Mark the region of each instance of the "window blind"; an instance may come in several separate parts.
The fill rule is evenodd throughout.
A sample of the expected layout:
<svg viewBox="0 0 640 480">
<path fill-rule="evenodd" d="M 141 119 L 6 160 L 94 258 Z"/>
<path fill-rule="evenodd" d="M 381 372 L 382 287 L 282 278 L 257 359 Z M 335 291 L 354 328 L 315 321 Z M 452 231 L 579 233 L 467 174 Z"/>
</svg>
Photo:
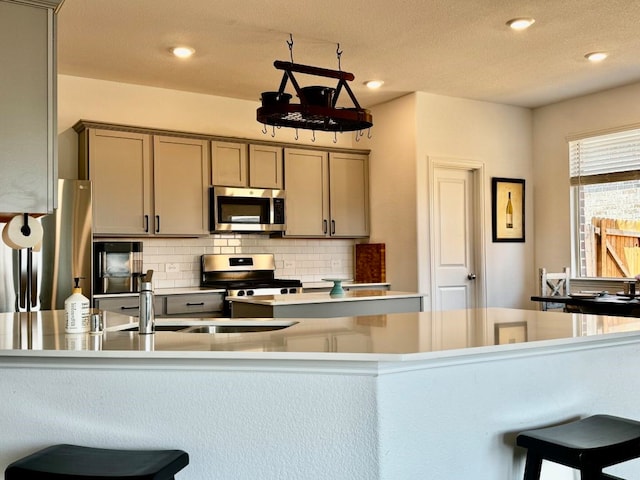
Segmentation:
<svg viewBox="0 0 640 480">
<path fill-rule="evenodd" d="M 569 142 L 570 174 L 572 185 L 604 183 L 619 181 L 640 179 L 640 129 L 634 129 L 625 131 L 591 137 Z"/>
</svg>

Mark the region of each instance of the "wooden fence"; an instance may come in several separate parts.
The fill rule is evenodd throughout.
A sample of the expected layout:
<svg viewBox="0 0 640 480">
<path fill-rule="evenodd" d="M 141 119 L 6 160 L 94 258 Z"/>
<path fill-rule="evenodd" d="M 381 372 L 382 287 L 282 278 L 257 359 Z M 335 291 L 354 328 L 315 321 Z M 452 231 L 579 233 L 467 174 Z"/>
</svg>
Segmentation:
<svg viewBox="0 0 640 480">
<path fill-rule="evenodd" d="M 640 273 L 640 221 L 633 221 L 593 217 L 591 224 L 585 231 L 585 252 L 587 276 L 617 278 L 624 277 L 631 278 Z"/>
</svg>

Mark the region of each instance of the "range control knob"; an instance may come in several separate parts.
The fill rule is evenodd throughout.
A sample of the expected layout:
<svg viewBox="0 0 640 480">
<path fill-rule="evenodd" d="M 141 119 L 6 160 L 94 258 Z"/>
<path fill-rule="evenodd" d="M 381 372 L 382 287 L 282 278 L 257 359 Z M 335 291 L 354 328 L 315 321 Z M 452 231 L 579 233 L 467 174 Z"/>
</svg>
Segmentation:
<svg viewBox="0 0 640 480">
<path fill-rule="evenodd" d="M 294 294 L 297 293 L 296 288 L 290 288 L 289 290 L 289 294 L 290 293 Z"/>
<path fill-rule="evenodd" d="M 237 296 L 244 296 L 245 294 L 246 293 L 242 290 L 241 290 L 237 292 Z"/>
<path fill-rule="evenodd" d="M 287 294 L 288 292 L 286 288 L 284 288 L 280 290 L 280 293 L 283 294 Z"/>
<path fill-rule="evenodd" d="M 254 291 L 253 290 L 249 290 L 245 293 L 249 296 L 250 296 L 254 295 Z"/>
</svg>

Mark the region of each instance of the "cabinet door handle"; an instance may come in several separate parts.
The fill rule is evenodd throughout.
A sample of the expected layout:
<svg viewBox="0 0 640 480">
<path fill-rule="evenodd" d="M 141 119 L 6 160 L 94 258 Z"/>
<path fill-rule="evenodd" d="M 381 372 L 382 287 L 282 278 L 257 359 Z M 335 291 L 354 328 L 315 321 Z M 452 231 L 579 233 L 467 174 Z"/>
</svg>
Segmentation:
<svg viewBox="0 0 640 480">
<path fill-rule="evenodd" d="M 328 226 L 327 221 L 325 218 L 323 221 L 323 233 L 326 234 L 327 234 L 327 228 Z"/>
<path fill-rule="evenodd" d="M 158 215 L 155 216 L 156 220 L 156 228 L 155 232 L 158 233 L 160 232 L 160 216 Z"/>
<path fill-rule="evenodd" d="M 150 215 L 146 214 L 144 216 L 144 232 L 147 233 L 149 232 L 149 216 Z"/>
<path fill-rule="evenodd" d="M 332 229 L 331 234 L 332 235 L 334 235 L 336 232 L 335 225 L 336 227 L 335 220 L 331 220 Z"/>
<path fill-rule="evenodd" d="M 196 302 L 190 303 L 192 302 L 187 302 L 186 305 L 187 307 L 192 306 L 204 306 L 205 304 L 204 302 L 194 303 Z"/>
<path fill-rule="evenodd" d="M 139 306 L 120 306 L 121 310 L 132 310 L 139 309 Z"/>
</svg>

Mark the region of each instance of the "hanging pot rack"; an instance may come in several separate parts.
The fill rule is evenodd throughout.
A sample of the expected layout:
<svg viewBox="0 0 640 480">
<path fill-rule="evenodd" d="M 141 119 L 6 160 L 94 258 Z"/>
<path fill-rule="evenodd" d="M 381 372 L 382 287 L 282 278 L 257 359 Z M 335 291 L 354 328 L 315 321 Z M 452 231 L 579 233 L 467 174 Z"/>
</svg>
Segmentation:
<svg viewBox="0 0 640 480">
<path fill-rule="evenodd" d="M 275 61 L 274 68 L 284 71 L 283 77 L 277 92 L 262 92 L 262 105 L 257 111 L 257 120 L 265 125 L 337 132 L 364 130 L 373 126 L 372 116 L 369 110 L 364 109 L 360 106 L 347 81 L 353 81 L 355 77 L 352 73 L 299 64 L 291 62 Z M 301 87 L 295 77 L 294 72 L 313 76 L 336 79 L 338 83 L 335 89 L 328 87 Z M 344 89 L 353 103 L 353 108 L 346 108 L 336 107 L 339 96 Z M 290 81 L 301 103 L 290 103 L 291 95 L 284 92 L 289 80 Z M 316 97 L 320 92 L 320 98 Z"/>
</svg>

